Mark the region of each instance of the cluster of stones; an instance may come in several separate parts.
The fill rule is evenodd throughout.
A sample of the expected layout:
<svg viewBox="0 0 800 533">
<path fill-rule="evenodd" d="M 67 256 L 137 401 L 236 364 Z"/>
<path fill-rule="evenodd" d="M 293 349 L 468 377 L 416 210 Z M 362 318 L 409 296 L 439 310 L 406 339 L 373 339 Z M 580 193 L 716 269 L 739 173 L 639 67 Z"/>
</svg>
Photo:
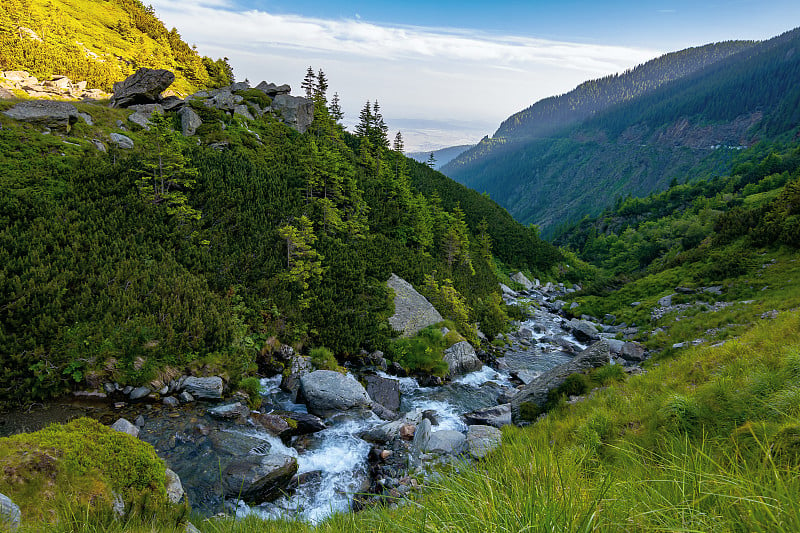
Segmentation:
<svg viewBox="0 0 800 533">
<path fill-rule="evenodd" d="M 67 99 L 87 99 L 94 100 L 106 99 L 112 96 L 99 89 L 88 89 L 86 81 L 74 82 L 65 76 L 55 75 L 48 80 L 42 81 L 31 75 L 26 71 L 2 71 L 0 82 L 0 98 L 13 98 L 15 94 L 11 91 L 20 91 L 26 93 L 28 97 L 44 99 L 55 98 L 62 100 Z"/>
<path fill-rule="evenodd" d="M 197 399 L 213 400 L 222 398 L 225 384 L 220 376 L 201 377 L 189 376 L 185 375 L 166 383 L 156 380 L 147 385 L 136 387 L 123 385 L 111 382 L 103 383 L 103 391 L 77 391 L 73 393 L 76 397 L 99 399 L 124 399 L 128 401 L 161 401 L 166 407 L 176 407 L 181 404 L 193 402 Z M 115 407 L 120 408 L 126 405 L 125 401 L 116 401 Z"/>
</svg>

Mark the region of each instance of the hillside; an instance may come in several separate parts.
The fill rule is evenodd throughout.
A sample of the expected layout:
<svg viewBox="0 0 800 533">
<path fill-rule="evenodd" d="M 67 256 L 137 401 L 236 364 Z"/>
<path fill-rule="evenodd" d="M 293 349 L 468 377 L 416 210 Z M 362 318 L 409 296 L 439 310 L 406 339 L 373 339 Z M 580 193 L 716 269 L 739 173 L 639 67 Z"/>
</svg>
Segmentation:
<svg viewBox="0 0 800 533">
<path fill-rule="evenodd" d="M 232 70 L 224 59 L 214 60 L 199 55 L 194 48 L 185 43 L 175 28 L 168 30 L 155 15 L 153 9 L 136 0 L 6 0 L 0 10 L 0 70 L 12 71 L 23 70 L 41 79 L 56 75 L 66 76 L 75 81 L 86 81 L 89 87 L 110 92 L 114 82 L 121 81 L 141 67 L 169 69 L 176 74 L 176 80 L 172 87 L 173 92 L 184 96 L 204 87 L 220 87 L 233 82 Z"/>
<path fill-rule="evenodd" d="M 419 162 L 424 163 L 428 162 L 431 154 L 433 154 L 435 162 L 432 168 L 437 170 L 464 152 L 472 147 L 472 145 L 462 145 L 444 148 L 430 152 L 412 152 L 406 153 L 406 156 Z"/>
<path fill-rule="evenodd" d="M 637 97 L 610 107 L 546 137 L 516 143 L 502 136 L 488 140 L 443 168 L 444 173 L 477 190 L 487 192 L 519 220 L 539 224 L 545 235 L 552 235 L 557 226 L 575 221 L 586 214 L 597 214 L 621 195 L 643 196 L 666 187 L 671 180 L 702 179 L 727 172 L 739 147 L 752 145 L 758 139 L 772 139 L 796 127 L 797 78 L 800 59 L 793 52 L 798 46 L 798 34 L 796 30 L 762 43 L 730 45 L 737 53 L 716 61 L 672 81 L 642 93 Z M 675 60 L 692 56 L 677 54 Z"/>
</svg>

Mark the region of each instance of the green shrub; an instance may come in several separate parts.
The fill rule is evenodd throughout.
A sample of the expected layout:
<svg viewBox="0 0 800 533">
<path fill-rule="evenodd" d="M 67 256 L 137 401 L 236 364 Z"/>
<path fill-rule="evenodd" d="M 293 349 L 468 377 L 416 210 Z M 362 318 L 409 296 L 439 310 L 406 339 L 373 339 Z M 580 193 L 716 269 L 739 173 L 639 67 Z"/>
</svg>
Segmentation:
<svg viewBox="0 0 800 533">
<path fill-rule="evenodd" d="M 332 352 L 327 347 L 318 347 L 310 350 L 309 354 L 313 365 L 317 369 L 338 371 L 340 368 L 336 359 Z"/>
<path fill-rule="evenodd" d="M 254 88 L 249 89 L 237 91 L 234 94 L 242 96 L 246 102 L 250 102 L 258 105 L 261 110 L 271 105 L 272 99 L 263 92 Z"/>
<path fill-rule="evenodd" d="M 491 339 L 500 333 L 505 333 L 509 328 L 509 316 L 506 311 L 506 307 L 503 303 L 501 296 L 496 293 L 491 293 L 484 298 L 476 300 L 474 311 L 475 317 L 479 325 L 480 330 Z"/>
<path fill-rule="evenodd" d="M 251 376 L 240 380 L 239 385 L 240 389 L 247 393 L 249 397 L 248 404 L 252 409 L 258 408 L 261 404 L 261 394 L 263 391 L 260 381 L 256 376 Z"/>
<path fill-rule="evenodd" d="M 422 329 L 414 338 L 396 340 L 390 343 L 388 351 L 393 361 L 397 362 L 410 372 L 421 372 L 444 377 L 447 373 L 448 365 L 443 359 L 443 352 L 445 348 L 445 339 L 437 325 Z"/>
</svg>

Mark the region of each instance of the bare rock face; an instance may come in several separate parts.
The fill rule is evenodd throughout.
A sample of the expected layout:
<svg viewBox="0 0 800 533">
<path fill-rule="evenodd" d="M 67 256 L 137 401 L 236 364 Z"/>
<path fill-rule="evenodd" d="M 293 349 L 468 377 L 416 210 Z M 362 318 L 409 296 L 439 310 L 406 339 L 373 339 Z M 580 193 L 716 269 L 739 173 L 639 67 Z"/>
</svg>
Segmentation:
<svg viewBox="0 0 800 533">
<path fill-rule="evenodd" d="M 522 285 L 526 290 L 530 290 L 534 285 L 522 272 L 518 272 L 511 276 L 512 280 Z"/>
<path fill-rule="evenodd" d="M 524 424 L 530 422 L 530 413 L 536 413 L 545 406 L 548 398 L 548 392 L 562 384 L 572 374 L 579 373 L 608 364 L 610 359 L 610 351 L 608 343 L 603 338 L 579 354 L 572 360 L 549 370 L 520 389 L 511 399 L 511 409 L 512 419 L 515 424 Z"/>
<path fill-rule="evenodd" d="M 477 356 L 473 347 L 466 341 L 461 341 L 448 348 L 444 352 L 444 359 L 448 366 L 448 377 L 452 378 L 456 376 L 476 371 L 481 369 L 483 364 Z"/>
<path fill-rule="evenodd" d="M 279 94 L 274 97 L 272 104 L 273 109 L 279 112 L 281 117 L 285 123 L 299 132 L 304 133 L 313 120 L 314 109 L 314 105 L 312 101 L 303 97 L 297 97 L 286 94 Z"/>
<path fill-rule="evenodd" d="M 15 120 L 41 125 L 55 130 L 70 131 L 72 125 L 76 123 L 79 117 L 77 108 L 73 105 L 66 102 L 41 100 L 33 100 L 22 102 L 3 112 L 4 115 Z"/>
<path fill-rule="evenodd" d="M 198 128 L 202 125 L 202 121 L 200 117 L 191 107 L 185 106 L 178 113 L 181 120 L 181 130 L 184 136 L 190 136 L 194 135 Z"/>
<path fill-rule="evenodd" d="M 392 328 L 402 332 L 401 337 L 411 337 L 424 328 L 442 321 L 442 317 L 432 304 L 414 289 L 412 285 L 393 273 L 386 284 L 394 291 L 395 314 L 388 319 Z"/>
<path fill-rule="evenodd" d="M 266 81 L 262 81 L 254 88 L 263 92 L 271 98 L 281 94 L 288 94 L 291 92 L 291 88 L 289 84 L 285 84 L 278 86 L 273 83 L 267 83 Z"/>
<path fill-rule="evenodd" d="M 159 101 L 161 93 L 173 83 L 175 76 L 171 71 L 164 69 L 152 69 L 142 68 L 123 81 L 114 84 L 114 92 L 111 101 L 112 107 L 128 107 L 135 104 L 144 104 L 155 103 Z"/>
</svg>

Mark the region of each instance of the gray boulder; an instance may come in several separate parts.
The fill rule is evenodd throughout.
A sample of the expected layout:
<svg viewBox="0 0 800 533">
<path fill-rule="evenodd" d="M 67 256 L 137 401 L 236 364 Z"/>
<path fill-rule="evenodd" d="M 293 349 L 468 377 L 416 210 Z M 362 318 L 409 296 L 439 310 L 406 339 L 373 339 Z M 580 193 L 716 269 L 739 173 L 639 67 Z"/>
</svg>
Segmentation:
<svg viewBox="0 0 800 533">
<path fill-rule="evenodd" d="M 162 106 L 158 104 L 142 104 L 138 105 L 133 105 L 128 108 L 136 111 L 128 117 L 128 120 L 144 128 L 149 130 L 149 123 L 151 118 L 154 113 L 163 114 L 164 110 Z"/>
<path fill-rule="evenodd" d="M 481 459 L 494 450 L 501 446 L 502 438 L 502 432 L 498 429 L 494 427 L 483 425 L 473 425 L 468 428 L 466 441 L 468 452 L 474 459 Z"/>
<path fill-rule="evenodd" d="M 621 352 L 625 344 L 625 341 L 610 338 L 605 340 L 609 345 L 610 353 L 614 355 L 619 355 Z"/>
<path fill-rule="evenodd" d="M 267 83 L 266 81 L 262 81 L 254 88 L 263 92 L 271 98 L 273 98 L 278 95 L 287 94 L 291 93 L 291 88 L 289 84 L 285 84 L 278 86 L 273 83 Z"/>
<path fill-rule="evenodd" d="M 452 378 L 456 376 L 469 373 L 481 369 L 483 364 L 477 356 L 473 347 L 466 341 L 460 341 L 445 350 L 443 359 L 448 365 L 448 377 Z"/>
<path fill-rule="evenodd" d="M 3 494 L 0 493 L 0 529 L 14 531 L 19 527 L 21 519 L 21 512 L 19 507 L 9 498 Z"/>
<path fill-rule="evenodd" d="M 583 342 L 590 342 L 599 339 L 599 333 L 595 326 L 588 321 L 573 319 L 565 325 L 573 334 L 578 341 Z"/>
<path fill-rule="evenodd" d="M 412 453 L 414 455 L 418 455 L 423 452 L 427 451 L 431 435 L 432 424 L 428 418 L 424 418 L 416 427 L 411 447 Z"/>
<path fill-rule="evenodd" d="M 501 404 L 501 405 L 476 410 L 462 416 L 468 425 L 492 426 L 497 428 L 511 424 L 511 404 Z"/>
<path fill-rule="evenodd" d="M 189 106 L 184 106 L 178 113 L 181 120 L 181 131 L 184 136 L 191 136 L 195 134 L 197 129 L 202 125 L 202 121 L 199 115 Z"/>
<path fill-rule="evenodd" d="M 645 360 L 645 348 L 640 344 L 636 342 L 625 342 L 622 347 L 619 353 L 620 356 L 627 361 L 634 362 L 640 362 Z"/>
<path fill-rule="evenodd" d="M 400 406 L 400 382 L 396 379 L 386 378 L 376 375 L 369 375 L 365 377 L 367 394 L 373 401 L 392 411 L 398 411 Z"/>
<path fill-rule="evenodd" d="M 558 387 L 572 374 L 579 373 L 608 364 L 610 359 L 610 352 L 608 343 L 604 340 L 600 340 L 579 354 L 572 360 L 549 370 L 530 383 L 524 386 L 511 398 L 511 407 L 512 421 L 516 424 L 524 424 L 530 422 L 532 417 L 536 416 L 546 404 L 549 391 Z"/>
<path fill-rule="evenodd" d="M 111 425 L 111 429 L 119 432 L 128 434 L 134 437 L 138 437 L 140 431 L 139 428 L 126 419 L 124 418 L 119 418 L 115 423 Z"/>
<path fill-rule="evenodd" d="M 304 133 L 313 120 L 314 109 L 314 105 L 312 101 L 303 97 L 296 97 L 285 94 L 278 94 L 273 98 L 272 105 L 273 109 L 278 111 L 286 124 L 301 133 Z"/>
<path fill-rule="evenodd" d="M 171 503 L 176 504 L 180 502 L 184 494 L 184 490 L 179 476 L 173 471 L 168 468 L 165 471 L 165 487 L 168 499 Z"/>
<path fill-rule="evenodd" d="M 43 100 L 31 100 L 22 102 L 3 112 L 4 115 L 12 119 L 42 126 L 55 130 L 59 130 L 69 132 L 72 125 L 78 121 L 79 116 L 77 108 L 73 105 L 67 102 Z"/>
<path fill-rule="evenodd" d="M 217 399 L 221 398 L 224 386 L 222 378 L 217 376 L 211 377 L 198 377 L 190 376 L 183 382 L 183 389 L 196 398 Z"/>
<path fill-rule="evenodd" d="M 160 98 L 161 93 L 171 85 L 175 78 L 173 73 L 165 69 L 154 69 L 142 68 L 123 81 L 115 83 L 111 103 L 112 107 L 127 107 L 136 104 L 156 103 Z"/>
<path fill-rule="evenodd" d="M 530 290 L 534 285 L 522 272 L 518 272 L 510 277 L 511 279 L 516 282 L 523 286 L 526 290 Z"/>
<path fill-rule="evenodd" d="M 238 115 L 248 120 L 254 120 L 254 118 L 250 112 L 249 108 L 243 104 L 239 104 L 234 107 L 233 112 L 234 116 Z"/>
<path fill-rule="evenodd" d="M 129 397 L 132 400 L 136 400 L 144 398 L 151 394 L 151 389 L 145 386 L 141 386 L 143 387 L 138 387 L 134 389 L 130 392 Z"/>
<path fill-rule="evenodd" d="M 220 110 L 233 112 L 237 105 L 243 101 L 243 97 L 234 94 L 228 89 L 222 89 L 214 95 L 210 100 L 205 102 L 209 105 Z"/>
<path fill-rule="evenodd" d="M 351 376 L 344 375 L 336 371 L 324 370 L 317 370 L 301 377 L 301 391 L 311 413 L 320 416 L 330 416 L 339 412 L 359 408 L 368 409 L 372 402 L 363 386 Z"/>
<path fill-rule="evenodd" d="M 285 411 L 274 411 L 270 414 L 279 416 L 288 422 L 290 426 L 294 426 L 292 430 L 292 435 L 301 435 L 314 433 L 326 429 L 325 423 L 318 417 L 311 414 Z"/>
<path fill-rule="evenodd" d="M 458 455 L 465 452 L 467 448 L 466 440 L 466 436 L 460 432 L 452 430 L 441 430 L 431 433 L 427 446 L 422 450 L 429 453 L 449 454 L 452 455 Z"/>
<path fill-rule="evenodd" d="M 134 149 L 134 144 L 133 140 L 126 136 L 121 134 L 115 133 L 111 133 L 109 137 L 111 143 L 116 145 L 122 149 Z"/>
<path fill-rule="evenodd" d="M 394 291 L 394 299 L 395 313 L 388 320 L 393 329 L 401 332 L 401 337 L 411 337 L 424 328 L 442 321 L 442 317 L 429 301 L 416 291 L 411 284 L 394 274 L 393 273 L 387 282 L 388 287 Z"/>
<path fill-rule="evenodd" d="M 514 297 L 518 296 L 517 293 L 503 283 L 500 283 L 500 288 L 504 296 Z"/>
<path fill-rule="evenodd" d="M 303 376 L 309 373 L 313 370 L 313 366 L 311 362 L 310 357 L 297 355 L 292 355 L 289 369 L 289 373 L 283 376 L 280 386 L 281 389 L 291 394 L 292 401 L 296 401 L 300 386 L 300 381 Z"/>
<path fill-rule="evenodd" d="M 292 478 L 297 471 L 298 467 L 296 458 L 281 454 L 273 454 L 271 455 L 251 455 L 235 460 L 224 470 L 222 478 L 223 491 L 226 498 L 240 498 L 251 503 L 260 503 L 274 499 L 286 491 Z"/>
</svg>

